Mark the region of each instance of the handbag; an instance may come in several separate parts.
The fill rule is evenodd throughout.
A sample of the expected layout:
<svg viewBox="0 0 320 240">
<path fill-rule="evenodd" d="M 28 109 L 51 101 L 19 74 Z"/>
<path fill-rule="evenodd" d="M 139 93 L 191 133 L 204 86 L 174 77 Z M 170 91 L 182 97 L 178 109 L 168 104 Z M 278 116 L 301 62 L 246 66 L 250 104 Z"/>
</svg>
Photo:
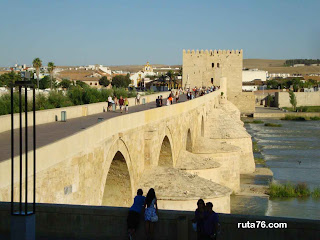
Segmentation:
<svg viewBox="0 0 320 240">
<path fill-rule="evenodd" d="M 195 232 L 197 232 L 197 222 L 193 223 L 192 222 L 192 227 Z"/>
<path fill-rule="evenodd" d="M 151 218 L 151 222 L 157 222 L 158 221 L 158 217 L 157 214 L 154 214 Z"/>
</svg>

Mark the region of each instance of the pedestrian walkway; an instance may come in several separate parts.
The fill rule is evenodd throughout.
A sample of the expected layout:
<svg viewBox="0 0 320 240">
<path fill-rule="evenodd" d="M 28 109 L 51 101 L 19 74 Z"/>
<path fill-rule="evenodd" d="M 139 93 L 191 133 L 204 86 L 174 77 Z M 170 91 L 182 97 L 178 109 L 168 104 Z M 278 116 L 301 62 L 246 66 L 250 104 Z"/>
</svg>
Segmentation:
<svg viewBox="0 0 320 240">
<path fill-rule="evenodd" d="M 98 123 L 98 119 L 102 117 L 102 121 L 122 115 L 121 114 L 118 106 L 117 112 L 104 112 L 97 114 L 71 119 L 64 122 L 54 122 L 45 124 L 37 125 L 36 132 L 36 141 L 37 149 L 74 134 L 94 125 Z M 0 134 L 0 162 L 7 159 L 11 158 L 11 131 L 7 131 Z M 141 104 L 136 106 L 129 106 L 129 114 L 142 111 L 151 109 L 156 108 L 156 104 L 154 100 L 154 102 L 148 103 L 144 105 Z M 19 155 L 19 131 L 17 128 L 14 132 L 15 146 L 15 156 Z M 29 151 L 33 149 L 33 144 L 32 140 L 33 132 L 33 128 L 29 126 L 28 131 L 29 138 L 28 145 Z M 181 95 L 179 102 L 187 101 L 186 95 Z M 163 99 L 163 107 L 166 107 L 166 99 Z M 24 136 L 24 128 L 23 130 L 23 138 Z M 23 153 L 24 151 L 24 143 L 23 145 Z M 127 113 L 122 113 L 123 115 Z"/>
</svg>

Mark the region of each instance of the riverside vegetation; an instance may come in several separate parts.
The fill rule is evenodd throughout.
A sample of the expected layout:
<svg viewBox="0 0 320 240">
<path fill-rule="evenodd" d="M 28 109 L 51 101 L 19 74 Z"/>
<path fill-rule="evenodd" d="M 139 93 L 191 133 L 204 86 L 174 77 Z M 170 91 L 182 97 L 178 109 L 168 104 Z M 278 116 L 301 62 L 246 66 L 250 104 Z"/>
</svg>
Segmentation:
<svg viewBox="0 0 320 240">
<path fill-rule="evenodd" d="M 271 198 L 276 198 L 297 197 L 308 197 L 310 196 L 314 198 L 320 198 L 320 187 L 315 188 L 312 190 L 310 190 L 306 183 L 301 183 L 293 184 L 289 182 L 284 184 L 277 183 L 273 182 L 272 181 L 269 185 L 269 194 Z"/>
<path fill-rule="evenodd" d="M 265 123 L 264 126 L 271 127 L 282 127 L 282 125 L 281 124 L 269 123 Z"/>
<path fill-rule="evenodd" d="M 53 90 L 46 95 L 39 93 L 36 98 L 36 110 L 40 110 L 58 108 L 80 105 L 107 101 L 108 96 L 117 96 L 118 99 L 120 96 L 127 97 L 136 97 L 136 90 L 130 91 L 123 88 L 104 89 L 100 90 L 93 88 L 89 87 L 71 86 L 68 90 L 64 91 L 59 90 Z M 0 97 L 0 115 L 11 114 L 11 94 L 5 94 Z M 14 113 L 19 112 L 19 96 L 16 91 L 13 96 L 14 104 Z M 32 111 L 32 101 L 28 101 L 28 111 Z M 24 112 L 24 97 L 22 97 L 22 107 Z M 154 92 L 150 91 L 145 94 L 151 94 Z"/>
<path fill-rule="evenodd" d="M 314 116 L 316 117 L 309 117 L 297 116 L 293 116 L 287 115 L 283 118 L 280 119 L 283 120 L 298 121 L 319 121 L 320 119 L 320 117 Z"/>
</svg>

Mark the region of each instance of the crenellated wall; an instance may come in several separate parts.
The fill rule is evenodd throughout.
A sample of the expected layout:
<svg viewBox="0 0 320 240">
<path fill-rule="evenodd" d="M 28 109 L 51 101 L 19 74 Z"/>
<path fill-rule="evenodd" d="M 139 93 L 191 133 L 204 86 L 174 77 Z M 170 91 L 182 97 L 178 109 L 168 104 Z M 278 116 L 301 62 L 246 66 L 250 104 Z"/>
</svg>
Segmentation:
<svg viewBox="0 0 320 240">
<path fill-rule="evenodd" d="M 220 86 L 220 77 L 227 77 L 227 88 L 228 94 L 232 95 L 236 93 L 242 92 L 242 84 L 243 50 L 209 50 L 202 51 L 196 50 L 183 50 L 183 87 L 192 88 L 196 86 L 198 87 L 216 85 Z"/>
<path fill-rule="evenodd" d="M 226 88 L 223 92 L 228 94 L 227 99 L 237 106 L 242 113 L 253 113 L 255 110 L 255 101 L 253 93 L 248 93 L 242 92 L 242 80 L 243 58 L 243 50 L 194 50 L 183 50 L 183 79 L 182 86 L 185 88 L 204 87 L 209 87 L 213 85 L 217 86 L 221 86 L 221 79 L 225 78 L 226 84 Z"/>
</svg>

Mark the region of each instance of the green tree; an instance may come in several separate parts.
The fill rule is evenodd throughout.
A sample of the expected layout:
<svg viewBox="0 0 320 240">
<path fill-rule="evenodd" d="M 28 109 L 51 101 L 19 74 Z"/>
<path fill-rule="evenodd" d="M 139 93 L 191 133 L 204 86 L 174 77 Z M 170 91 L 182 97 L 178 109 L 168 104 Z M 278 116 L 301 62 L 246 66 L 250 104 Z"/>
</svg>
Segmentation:
<svg viewBox="0 0 320 240">
<path fill-rule="evenodd" d="M 172 81 L 174 77 L 174 74 L 172 70 L 169 70 L 166 75 L 170 78 L 170 80 L 169 85 L 171 89 L 172 87 Z"/>
<path fill-rule="evenodd" d="M 292 83 L 294 92 L 298 92 L 300 87 L 300 79 L 298 79 L 294 78 L 293 80 L 292 78 Z"/>
<path fill-rule="evenodd" d="M 51 81 L 49 76 L 46 76 L 42 78 L 39 82 L 39 89 L 46 89 L 50 87 L 50 83 Z"/>
<path fill-rule="evenodd" d="M 268 80 L 267 83 L 267 88 L 270 89 L 277 89 L 279 85 L 278 81 L 274 80 Z"/>
<path fill-rule="evenodd" d="M 36 70 L 37 78 L 37 84 L 39 90 L 39 79 L 40 69 L 42 66 L 42 60 L 41 62 L 40 58 L 35 58 L 33 61 L 33 66 Z"/>
<path fill-rule="evenodd" d="M 53 76 L 53 72 L 56 66 L 55 66 L 53 62 L 49 62 L 48 65 L 48 70 L 50 74 L 50 87 L 52 90 L 52 82 Z"/>
<path fill-rule="evenodd" d="M 59 84 L 59 86 L 65 89 L 69 89 L 71 85 L 72 82 L 71 81 L 67 79 L 63 79 Z"/>
<path fill-rule="evenodd" d="M 104 76 L 100 78 L 99 83 L 101 85 L 105 87 L 109 86 L 110 82 L 106 76 Z"/>
<path fill-rule="evenodd" d="M 130 77 L 130 76 L 128 73 L 126 76 L 120 75 L 118 75 L 112 78 L 112 82 L 111 83 L 113 87 L 119 88 L 124 87 L 122 88 L 127 88 L 131 82 Z"/>
<path fill-rule="evenodd" d="M 14 72 L 15 71 L 10 71 L 12 72 L 2 74 L 1 76 L 0 74 L 0 87 L 6 86 L 8 87 L 12 87 L 16 80 L 17 81 L 21 80 L 21 79 L 20 75 Z"/>
<path fill-rule="evenodd" d="M 76 86 L 79 86 L 83 88 L 90 88 L 90 86 L 84 82 L 79 80 L 76 81 Z"/>
<path fill-rule="evenodd" d="M 294 111 L 296 111 L 297 102 L 296 97 L 293 91 L 289 91 L 290 103 L 292 106 Z"/>
</svg>

